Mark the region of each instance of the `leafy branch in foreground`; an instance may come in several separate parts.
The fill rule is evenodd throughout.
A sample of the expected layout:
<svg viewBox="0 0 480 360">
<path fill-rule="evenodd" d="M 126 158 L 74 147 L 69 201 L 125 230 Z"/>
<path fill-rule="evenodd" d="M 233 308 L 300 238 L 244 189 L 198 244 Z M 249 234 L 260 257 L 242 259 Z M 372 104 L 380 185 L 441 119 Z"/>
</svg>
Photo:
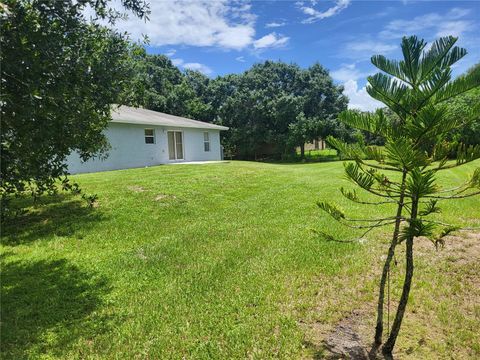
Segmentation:
<svg viewBox="0 0 480 360">
<path fill-rule="evenodd" d="M 391 203 L 397 206 L 394 215 L 381 218 L 350 218 L 335 205 L 327 202 L 317 202 L 319 208 L 344 225 L 356 229 L 367 229 L 365 234 L 377 227 L 394 225 L 392 236 L 380 280 L 374 350 L 378 349 L 383 341 L 383 313 L 386 282 L 392 260 L 397 246 L 404 243 L 406 247 L 406 271 L 401 295 L 394 320 L 387 339 L 382 348 L 382 352 L 387 358 L 391 358 L 406 308 L 413 278 L 414 262 L 413 251 L 414 239 L 427 236 L 437 247 L 443 245 L 444 237 L 460 229 L 457 225 L 447 224 L 430 218 L 441 211 L 439 201 L 465 198 L 480 194 L 480 168 L 476 169 L 471 178 L 456 188 L 445 189 L 440 186 L 437 177 L 438 172 L 464 165 L 480 158 L 480 146 L 448 143 L 449 132 L 479 117 L 480 106 L 473 106 L 462 119 L 446 109 L 445 102 L 465 92 L 480 86 L 480 66 L 455 80 L 451 80 L 451 66 L 466 55 L 466 50 L 455 46 L 457 38 L 451 36 L 438 39 L 427 51 L 425 41 L 413 36 L 403 38 L 401 46 L 404 60 L 390 60 L 380 55 L 372 56 L 372 63 L 383 72 L 368 78 L 367 92 L 374 98 L 384 103 L 399 119 L 394 121 L 385 116 L 383 110 L 378 110 L 374 113 L 364 114 L 349 110 L 340 114 L 340 120 L 348 126 L 385 138 L 384 149 L 355 144 L 348 144 L 332 137 L 326 140 L 346 158 L 353 160 L 345 164 L 345 177 L 367 195 L 382 199 L 373 202 L 370 198 L 361 199 L 355 190 L 341 189 L 342 196 L 356 204 L 373 205 Z M 328 241 L 334 241 L 334 236 L 318 231 Z"/>
</svg>

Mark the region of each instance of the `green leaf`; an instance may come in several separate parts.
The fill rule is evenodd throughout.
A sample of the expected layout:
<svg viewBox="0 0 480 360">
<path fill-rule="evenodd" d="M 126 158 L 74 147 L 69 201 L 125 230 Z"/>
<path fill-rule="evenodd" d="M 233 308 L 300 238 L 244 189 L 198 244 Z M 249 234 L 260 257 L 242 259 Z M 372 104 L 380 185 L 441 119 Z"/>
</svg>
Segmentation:
<svg viewBox="0 0 480 360">
<path fill-rule="evenodd" d="M 435 183 L 436 178 L 435 177 L 436 172 L 433 170 L 427 170 L 422 172 L 419 168 L 414 168 L 407 179 L 406 184 L 406 188 L 410 196 L 418 199 L 427 195 L 435 193 L 437 191 L 437 187 Z"/>
<path fill-rule="evenodd" d="M 317 202 L 317 206 L 321 209 L 328 213 L 331 216 L 338 221 L 345 218 L 345 217 L 344 213 L 335 206 L 329 203 L 325 202 Z"/>
<path fill-rule="evenodd" d="M 432 236 L 435 225 L 430 222 L 426 222 L 421 219 L 413 219 L 409 220 L 408 226 L 404 227 L 401 232 L 400 237 L 401 240 L 405 240 L 409 238 L 413 238 L 422 236 L 427 237 Z"/>
<path fill-rule="evenodd" d="M 404 83 L 381 73 L 378 73 L 373 76 L 369 76 L 368 79 L 367 91 L 370 96 L 377 100 L 382 102 L 396 113 L 402 118 L 404 118 L 407 111 L 403 104 L 402 100 L 406 97 L 408 88 Z"/>
<path fill-rule="evenodd" d="M 468 187 L 471 188 L 479 188 L 480 190 L 480 167 L 479 167 L 474 170 L 474 171 L 468 182 Z"/>
<path fill-rule="evenodd" d="M 344 165 L 347 178 L 361 187 L 366 190 L 369 190 L 375 182 L 375 177 L 371 174 L 363 170 L 358 164 L 354 163 L 347 163 Z"/>
<path fill-rule="evenodd" d="M 399 61 L 395 60 L 391 60 L 382 55 L 375 55 L 371 57 L 371 63 L 378 68 L 386 73 L 395 77 L 405 82 L 410 83 L 410 81 L 405 73 L 401 69 Z"/>
<path fill-rule="evenodd" d="M 423 39 L 419 39 L 415 36 L 411 36 L 409 37 L 403 37 L 402 40 L 401 47 L 404 59 L 404 60 L 400 62 L 400 67 L 401 71 L 405 74 L 407 79 L 409 83 L 413 84 L 417 84 L 419 74 L 420 66 L 420 57 L 422 52 L 426 45 L 426 43 Z"/>
<path fill-rule="evenodd" d="M 419 211 L 419 215 L 421 216 L 425 216 L 429 215 L 433 213 L 438 213 L 440 212 L 440 208 L 436 206 L 438 201 L 433 199 L 430 199 L 423 210 Z"/>
<path fill-rule="evenodd" d="M 467 52 L 465 49 L 457 47 L 453 47 L 456 42 L 457 42 L 458 38 L 451 36 L 447 36 L 436 40 L 428 51 L 423 54 L 421 62 L 419 81 L 421 82 L 429 77 L 434 69 L 438 67 L 441 68 L 446 68 L 451 66 L 465 56 Z"/>
<path fill-rule="evenodd" d="M 317 230 L 313 230 L 313 232 L 320 236 L 322 238 L 327 241 L 331 241 L 335 242 L 339 241 L 332 235 L 322 231 Z"/>
<path fill-rule="evenodd" d="M 385 162 L 399 168 L 405 168 L 410 170 L 416 167 L 424 166 L 429 164 L 429 160 L 424 151 L 416 148 L 412 140 L 406 137 L 399 137 L 394 139 L 389 139 L 385 145 Z"/>
<path fill-rule="evenodd" d="M 477 87 L 480 87 L 480 67 L 476 67 L 472 72 L 460 76 L 453 81 L 449 83 L 443 88 L 438 91 L 434 98 L 434 103 L 438 104 L 445 101 L 457 96 Z"/>
<path fill-rule="evenodd" d="M 348 144 L 342 141 L 331 136 L 328 136 L 326 139 L 327 144 L 337 150 L 344 159 L 352 159 L 358 161 L 363 161 L 361 160 L 366 157 L 362 147 L 358 144 Z"/>
<path fill-rule="evenodd" d="M 343 196 L 348 199 L 355 202 L 359 200 L 358 196 L 355 190 L 349 191 L 351 190 L 347 190 L 342 187 L 340 189 Z"/>
<path fill-rule="evenodd" d="M 367 159 L 371 159 L 376 161 L 379 163 L 384 163 L 385 159 L 385 155 L 384 152 L 381 147 L 377 146 L 367 146 L 363 149 Z"/>
<path fill-rule="evenodd" d="M 458 165 L 462 165 L 480 158 L 480 144 L 478 145 L 470 145 L 468 146 L 464 144 L 459 144 L 456 153 L 456 164 Z"/>
</svg>

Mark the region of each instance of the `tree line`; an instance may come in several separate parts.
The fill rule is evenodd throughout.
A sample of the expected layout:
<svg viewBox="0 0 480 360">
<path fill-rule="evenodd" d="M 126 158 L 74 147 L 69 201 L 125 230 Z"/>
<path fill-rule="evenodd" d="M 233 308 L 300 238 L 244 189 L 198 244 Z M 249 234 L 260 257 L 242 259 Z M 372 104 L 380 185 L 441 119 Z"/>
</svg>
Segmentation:
<svg viewBox="0 0 480 360">
<path fill-rule="evenodd" d="M 250 159 L 266 154 L 279 156 L 289 154 L 297 147 L 303 148 L 304 143 L 329 135 L 351 139 L 353 132 L 337 121 L 337 114 L 347 108 L 348 100 L 344 94 L 342 86 L 336 85 L 325 68 L 318 63 L 304 69 L 293 63 L 286 63 L 279 61 L 267 61 L 253 65 L 249 70 L 239 74 L 232 74 L 210 78 L 200 72 L 189 70 L 181 71 L 165 55 L 150 55 L 141 50 L 132 58 L 132 66 L 135 70 L 135 74 L 122 96 L 121 104 L 144 107 L 148 109 L 220 124 L 231 128 L 224 136 L 223 142 L 227 151 L 239 158 Z"/>
</svg>

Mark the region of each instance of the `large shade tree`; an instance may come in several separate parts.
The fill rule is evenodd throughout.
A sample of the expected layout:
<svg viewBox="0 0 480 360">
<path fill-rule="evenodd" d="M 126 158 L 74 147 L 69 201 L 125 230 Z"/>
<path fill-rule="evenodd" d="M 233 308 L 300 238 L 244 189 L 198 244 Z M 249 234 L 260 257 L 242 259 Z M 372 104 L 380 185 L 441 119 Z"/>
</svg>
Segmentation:
<svg viewBox="0 0 480 360">
<path fill-rule="evenodd" d="M 109 7 L 110 0 L 87 0 L 67 1 L 45 0 L 8 0 L 2 2 L 1 9 L 1 127 L 1 150 L 2 154 L 0 190 L 4 201 L 9 194 L 29 191 L 35 195 L 54 190 L 56 181 L 62 178 L 67 186 L 65 157 L 74 150 L 85 160 L 106 149 L 108 145 L 102 132 L 110 119 L 111 104 L 118 102 L 123 87 L 130 74 L 130 44 L 126 35 L 99 24 L 98 19 L 104 22 L 114 23 L 122 14 Z M 139 17 L 146 17 L 149 7 L 141 0 L 121 0 L 123 7 Z M 85 16 L 87 7 L 91 10 L 92 18 Z"/>
<path fill-rule="evenodd" d="M 337 117 L 338 113 L 346 108 L 348 100 L 342 93 L 343 89 L 335 85 L 328 73 L 321 65 L 316 64 L 306 69 L 301 69 L 298 65 L 279 62 L 268 61 L 256 65 L 244 73 L 236 76 L 228 89 L 230 93 L 218 110 L 218 118 L 222 123 L 231 128 L 226 143 L 231 143 L 237 154 L 243 157 L 253 157 L 266 146 L 274 146 L 273 152 L 284 153 L 291 151 L 295 145 L 303 147 L 304 143 L 318 137 L 335 134 L 337 129 L 344 129 L 338 124 Z"/>
<path fill-rule="evenodd" d="M 367 92 L 374 98 L 384 103 L 396 116 L 393 121 L 380 110 L 373 114 L 364 114 L 352 111 L 343 112 L 339 117 L 345 124 L 374 135 L 380 135 L 385 141 L 384 150 L 373 146 L 350 145 L 333 138 L 327 139 L 331 144 L 354 161 L 345 164 L 346 177 L 364 192 L 380 199 L 375 201 L 358 194 L 355 190 L 341 188 L 342 195 L 353 202 L 366 205 L 392 204 L 395 208 L 392 214 L 377 218 L 351 218 L 333 204 L 319 201 L 318 206 L 343 224 L 367 232 L 376 227 L 393 226 L 392 236 L 382 272 L 378 299 L 375 343 L 377 347 L 382 344 L 384 325 L 383 314 L 386 280 L 397 245 L 405 246 L 405 274 L 402 291 L 394 319 L 382 349 L 385 356 L 391 357 L 406 309 L 412 283 L 414 267 L 414 244 L 421 237 L 428 237 L 436 244 L 440 244 L 445 236 L 459 229 L 457 224 L 445 224 L 434 217 L 443 202 L 480 194 L 480 168 L 476 169 L 470 178 L 456 188 L 442 188 L 436 175 L 441 171 L 463 165 L 480 157 L 480 146 L 448 143 L 450 133 L 478 119 L 480 112 L 480 102 L 473 103 L 461 116 L 449 109 L 449 104 L 460 96 L 480 86 L 480 68 L 452 80 L 452 66 L 467 54 L 466 50 L 455 46 L 457 37 L 445 37 L 435 41 L 427 51 L 425 41 L 413 37 L 403 38 L 401 46 L 403 55 L 402 61 L 390 60 L 380 55 L 372 56 L 372 63 L 382 72 L 368 78 Z M 456 160 L 448 161 L 453 152 Z M 332 239 L 330 234 L 323 235 Z M 364 161 L 366 157 L 373 161 Z"/>
</svg>

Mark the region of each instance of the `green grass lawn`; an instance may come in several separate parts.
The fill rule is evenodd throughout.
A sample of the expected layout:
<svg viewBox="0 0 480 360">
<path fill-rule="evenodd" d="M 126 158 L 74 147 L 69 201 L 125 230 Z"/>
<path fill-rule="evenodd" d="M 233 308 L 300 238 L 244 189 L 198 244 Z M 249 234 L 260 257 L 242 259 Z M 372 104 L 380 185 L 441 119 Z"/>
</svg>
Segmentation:
<svg viewBox="0 0 480 360">
<path fill-rule="evenodd" d="M 315 326 L 332 327 L 347 313 L 375 302 L 377 277 L 389 229 L 372 233 L 365 242 L 347 244 L 321 241 L 311 229 L 322 229 L 344 239 L 354 238 L 356 234 L 340 226 L 318 210 L 314 202 L 320 199 L 334 200 L 350 212 L 359 215 L 366 211 L 365 206 L 356 206 L 341 198 L 338 187 L 349 184 L 343 178 L 343 165 L 339 162 L 288 165 L 244 162 L 166 166 L 73 176 L 86 193 L 99 195 L 98 207 L 90 210 L 79 197 L 61 196 L 41 198 L 42 206 L 31 207 L 31 212 L 3 226 L 2 243 L 1 346 L 3 359 L 40 358 L 117 358 L 228 359 L 301 358 L 318 356 L 321 352 L 317 339 L 321 337 Z M 412 302 L 399 343 L 399 351 L 406 357 L 480 357 L 479 261 L 456 263 L 448 260 L 430 263 L 437 253 L 430 247 L 418 261 Z M 464 225 L 480 226 L 480 200 L 471 198 L 448 204 L 439 218 Z M 479 161 L 443 175 L 449 185 L 457 184 Z M 368 215 L 382 214 L 389 208 L 368 208 Z M 401 276 L 400 270 L 393 274 L 393 288 Z"/>
</svg>

